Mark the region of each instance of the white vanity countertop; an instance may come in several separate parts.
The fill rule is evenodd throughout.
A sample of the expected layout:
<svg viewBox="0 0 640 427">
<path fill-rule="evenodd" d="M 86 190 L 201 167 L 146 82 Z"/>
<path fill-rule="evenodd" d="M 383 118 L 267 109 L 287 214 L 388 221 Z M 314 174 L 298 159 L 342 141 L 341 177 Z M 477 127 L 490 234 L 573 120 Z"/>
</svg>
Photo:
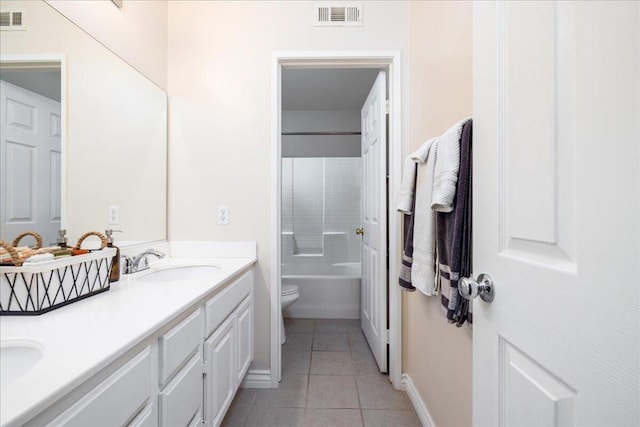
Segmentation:
<svg viewBox="0 0 640 427">
<path fill-rule="evenodd" d="M 128 276 L 123 275 L 119 282 L 113 283 L 110 290 L 39 316 L 0 316 L 0 340 L 36 340 L 44 349 L 43 356 L 32 369 L 0 392 L 0 425 L 5 426 L 19 425 L 29 420 L 151 335 L 162 326 L 221 285 L 228 283 L 230 278 L 247 269 L 256 262 L 255 258 L 167 258 L 152 264 L 151 270 L 179 265 L 215 265 L 220 267 L 213 280 L 157 283 L 141 282 L 136 280 L 143 272 Z"/>
</svg>

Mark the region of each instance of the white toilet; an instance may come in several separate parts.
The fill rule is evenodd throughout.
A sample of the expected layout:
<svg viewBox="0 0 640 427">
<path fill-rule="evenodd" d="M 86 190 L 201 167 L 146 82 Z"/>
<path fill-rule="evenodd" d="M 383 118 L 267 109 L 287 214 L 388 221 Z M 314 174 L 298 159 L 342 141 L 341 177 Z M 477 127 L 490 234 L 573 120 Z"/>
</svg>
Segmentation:
<svg viewBox="0 0 640 427">
<path fill-rule="evenodd" d="M 293 304 L 300 296 L 298 286 L 293 284 L 282 284 L 281 289 L 281 345 L 286 342 L 286 338 L 284 324 L 284 318 L 283 313 L 285 309 Z"/>
</svg>

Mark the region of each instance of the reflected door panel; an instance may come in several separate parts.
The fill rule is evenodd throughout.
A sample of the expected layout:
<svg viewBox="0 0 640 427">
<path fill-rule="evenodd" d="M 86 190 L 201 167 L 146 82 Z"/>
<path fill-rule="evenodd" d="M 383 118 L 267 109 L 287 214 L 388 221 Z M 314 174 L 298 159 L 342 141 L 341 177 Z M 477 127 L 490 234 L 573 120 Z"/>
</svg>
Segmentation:
<svg viewBox="0 0 640 427">
<path fill-rule="evenodd" d="M 42 235 L 45 245 L 56 241 L 57 231 L 60 227 L 61 211 L 61 164 L 60 103 L 4 81 L 0 80 L 0 122 L 0 143 L 2 182 L 0 190 L 1 220 L 0 237 L 6 241 L 12 241 L 14 237 L 27 230 L 35 231 Z M 32 242 L 21 242 L 21 244 L 32 244 Z"/>
</svg>

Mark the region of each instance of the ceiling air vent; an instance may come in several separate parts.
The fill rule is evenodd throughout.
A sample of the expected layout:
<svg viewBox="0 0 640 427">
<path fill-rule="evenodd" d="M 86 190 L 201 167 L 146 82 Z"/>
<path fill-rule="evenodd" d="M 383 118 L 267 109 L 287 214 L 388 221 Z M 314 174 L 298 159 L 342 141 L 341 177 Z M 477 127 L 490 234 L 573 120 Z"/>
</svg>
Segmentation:
<svg viewBox="0 0 640 427">
<path fill-rule="evenodd" d="M 317 3 L 314 10 L 315 14 L 314 23 L 315 26 L 362 26 L 362 3 L 350 3 L 340 2 L 338 3 Z"/>
<path fill-rule="evenodd" d="M 2 10 L 0 13 L 0 30 L 22 30 L 26 29 L 24 21 L 24 15 L 23 11 L 17 10 L 7 11 L 9 10 Z"/>
</svg>

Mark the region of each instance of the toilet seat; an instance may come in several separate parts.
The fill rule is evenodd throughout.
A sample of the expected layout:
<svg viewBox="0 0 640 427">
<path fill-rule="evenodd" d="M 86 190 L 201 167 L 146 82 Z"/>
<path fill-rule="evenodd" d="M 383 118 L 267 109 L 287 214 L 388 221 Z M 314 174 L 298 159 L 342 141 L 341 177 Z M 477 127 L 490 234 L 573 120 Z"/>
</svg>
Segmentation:
<svg viewBox="0 0 640 427">
<path fill-rule="evenodd" d="M 281 289 L 281 294 L 282 296 L 294 294 L 298 292 L 298 286 L 294 284 L 282 284 Z"/>
</svg>

